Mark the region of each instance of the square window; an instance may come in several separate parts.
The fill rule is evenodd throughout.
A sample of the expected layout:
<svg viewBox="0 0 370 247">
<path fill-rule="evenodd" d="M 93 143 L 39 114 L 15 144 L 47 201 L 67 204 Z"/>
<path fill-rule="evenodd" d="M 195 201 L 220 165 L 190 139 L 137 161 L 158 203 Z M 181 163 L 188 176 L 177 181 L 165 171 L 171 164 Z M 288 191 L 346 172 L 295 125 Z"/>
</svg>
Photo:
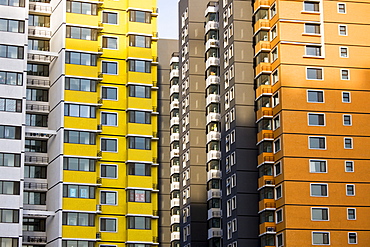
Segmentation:
<svg viewBox="0 0 370 247">
<path fill-rule="evenodd" d="M 310 172 L 313 173 L 326 173 L 327 171 L 327 162 L 324 160 L 310 160 Z"/>
<path fill-rule="evenodd" d="M 347 183 L 346 188 L 346 195 L 349 196 L 355 196 L 355 185 L 348 185 Z"/>
<path fill-rule="evenodd" d="M 117 192 L 107 191 L 101 191 L 100 198 L 100 203 L 106 205 L 117 205 Z"/>
<path fill-rule="evenodd" d="M 306 22 L 305 27 L 305 33 L 308 34 L 320 34 L 320 24 L 307 24 Z"/>
<path fill-rule="evenodd" d="M 115 165 L 107 165 L 101 164 L 101 176 L 99 177 L 106 178 L 117 178 L 117 166 Z"/>
<path fill-rule="evenodd" d="M 312 232 L 312 244 L 315 245 L 329 245 L 330 243 L 330 233 L 328 232 Z"/>
<path fill-rule="evenodd" d="M 103 12 L 103 23 L 110 24 L 117 24 L 118 14 L 116 13 L 107 12 Z"/>
<path fill-rule="evenodd" d="M 352 149 L 353 147 L 353 142 L 352 138 L 344 138 L 344 148 L 347 149 Z"/>
<path fill-rule="evenodd" d="M 350 103 L 351 101 L 350 96 L 350 92 L 342 92 L 342 102 L 345 103 Z"/>
<path fill-rule="evenodd" d="M 325 124 L 325 115 L 323 114 L 319 114 L 309 113 L 308 116 L 308 125 L 311 126 L 324 126 Z"/>
<path fill-rule="evenodd" d="M 101 151 L 108 152 L 117 152 L 117 139 L 108 139 L 102 138 L 101 141 Z"/>
<path fill-rule="evenodd" d="M 306 55 L 309 56 L 321 56 L 321 46 L 308 46 L 307 44 L 306 49 Z"/>
<path fill-rule="evenodd" d="M 323 103 L 324 101 L 324 92 L 322 91 L 318 91 L 308 90 L 307 93 L 307 102 L 312 103 Z"/>
<path fill-rule="evenodd" d="M 351 116 L 352 115 L 343 115 L 343 125 L 347 126 L 351 126 L 352 125 Z"/>
<path fill-rule="evenodd" d="M 351 244 L 357 244 L 357 233 L 353 232 L 349 232 L 351 233 L 348 233 L 348 243 Z"/>
<path fill-rule="evenodd" d="M 117 126 L 117 113 L 112 113 L 102 112 L 101 115 L 101 124 L 107 126 Z"/>
<path fill-rule="evenodd" d="M 102 99 L 109 100 L 117 100 L 117 88 L 109 87 L 102 87 Z"/>
<path fill-rule="evenodd" d="M 341 72 L 341 80 L 349 80 L 349 70 L 345 69 L 340 70 Z"/>
<path fill-rule="evenodd" d="M 307 1 L 305 1 L 304 4 L 304 11 L 311 12 L 317 12 L 321 11 L 319 9 L 319 2 Z"/>
<path fill-rule="evenodd" d="M 338 3 L 338 13 L 341 13 L 345 14 L 346 12 L 346 4 L 344 3 Z"/>
<path fill-rule="evenodd" d="M 102 73 L 105 74 L 110 74 L 115 75 L 119 74 L 116 72 L 118 71 L 117 69 L 118 65 L 117 62 L 111 62 L 103 61 L 102 64 Z"/>
<path fill-rule="evenodd" d="M 328 195 L 328 185 L 326 184 L 311 184 L 311 196 L 327 197 Z"/>
<path fill-rule="evenodd" d="M 346 36 L 347 36 L 347 26 L 343 25 L 340 25 L 338 26 L 339 30 L 339 35 Z"/>
<path fill-rule="evenodd" d="M 117 49 L 117 38 L 111 37 L 103 37 L 103 48 L 112 49 Z"/>
<path fill-rule="evenodd" d="M 346 47 L 340 47 L 340 57 L 343 58 L 348 58 L 348 48 Z"/>
<path fill-rule="evenodd" d="M 321 68 L 306 68 L 306 78 L 309 80 L 322 80 L 323 78 L 323 69 Z"/>
<path fill-rule="evenodd" d="M 311 219 L 314 221 L 328 221 L 329 219 L 329 215 L 328 217 L 329 212 L 328 208 L 311 208 Z"/>
<path fill-rule="evenodd" d="M 347 211 L 347 219 L 350 220 L 356 220 L 356 209 L 354 208 L 348 208 Z"/>
<path fill-rule="evenodd" d="M 345 161 L 345 171 L 348 172 L 354 172 L 354 162 L 352 161 Z"/>
<path fill-rule="evenodd" d="M 326 142 L 325 137 L 309 137 L 309 148 L 312 149 L 326 149 Z"/>
<path fill-rule="evenodd" d="M 100 231 L 109 232 L 116 232 L 117 219 L 111 218 L 100 218 Z"/>
</svg>

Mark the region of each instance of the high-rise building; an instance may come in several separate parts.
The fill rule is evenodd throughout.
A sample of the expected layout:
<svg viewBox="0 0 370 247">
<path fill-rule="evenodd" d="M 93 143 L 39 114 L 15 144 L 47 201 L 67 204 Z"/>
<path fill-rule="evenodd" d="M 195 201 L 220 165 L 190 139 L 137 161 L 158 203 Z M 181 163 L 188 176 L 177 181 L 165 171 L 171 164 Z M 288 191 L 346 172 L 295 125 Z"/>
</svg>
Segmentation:
<svg viewBox="0 0 370 247">
<path fill-rule="evenodd" d="M 0 212 L 0 246 L 14 247 L 23 246 L 41 246 L 88 247 L 100 245 L 138 247 L 158 245 L 158 177 L 157 148 L 158 144 L 157 123 L 157 61 L 156 1 L 137 0 L 107 1 L 6 0 L 0 2 Z"/>
</svg>

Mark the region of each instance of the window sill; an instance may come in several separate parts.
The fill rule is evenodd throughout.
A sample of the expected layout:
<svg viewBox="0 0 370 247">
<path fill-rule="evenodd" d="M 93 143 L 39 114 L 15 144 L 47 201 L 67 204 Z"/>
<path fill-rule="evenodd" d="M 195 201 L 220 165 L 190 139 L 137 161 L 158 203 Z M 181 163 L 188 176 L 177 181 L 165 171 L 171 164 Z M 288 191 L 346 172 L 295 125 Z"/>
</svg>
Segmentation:
<svg viewBox="0 0 370 247">
<path fill-rule="evenodd" d="M 310 58 L 319 59 L 323 59 L 326 57 L 322 56 L 318 56 L 308 55 L 303 55 L 303 58 Z"/>
<path fill-rule="evenodd" d="M 302 33 L 303 36 L 308 36 L 321 37 L 321 34 L 309 33 Z"/>
<path fill-rule="evenodd" d="M 302 9 L 301 14 L 310 14 L 319 15 L 322 13 L 320 11 L 316 12 L 317 11 L 307 11 L 303 10 Z"/>
</svg>

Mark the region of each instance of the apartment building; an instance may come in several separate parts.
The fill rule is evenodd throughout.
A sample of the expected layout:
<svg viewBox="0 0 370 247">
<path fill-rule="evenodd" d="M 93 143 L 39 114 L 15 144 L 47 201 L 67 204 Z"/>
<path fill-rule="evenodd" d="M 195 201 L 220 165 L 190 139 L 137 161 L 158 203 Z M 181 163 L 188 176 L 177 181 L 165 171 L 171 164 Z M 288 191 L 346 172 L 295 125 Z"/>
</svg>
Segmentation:
<svg viewBox="0 0 370 247">
<path fill-rule="evenodd" d="M 0 245 L 12 247 L 21 246 L 83 246 L 106 245 L 138 247 L 158 245 L 158 191 L 157 76 L 157 44 L 156 21 L 157 14 L 156 1 L 133 0 L 107 1 L 9 1 L 0 3 L 0 123 Z"/>
</svg>

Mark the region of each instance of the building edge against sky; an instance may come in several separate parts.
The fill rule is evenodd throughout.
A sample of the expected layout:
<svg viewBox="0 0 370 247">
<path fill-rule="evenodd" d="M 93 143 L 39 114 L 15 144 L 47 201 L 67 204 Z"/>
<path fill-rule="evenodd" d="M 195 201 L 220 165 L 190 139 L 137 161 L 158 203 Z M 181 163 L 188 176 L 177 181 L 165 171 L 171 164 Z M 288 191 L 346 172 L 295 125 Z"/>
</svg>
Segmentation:
<svg viewBox="0 0 370 247">
<path fill-rule="evenodd" d="M 7 1 L 0 4 L 1 26 L 0 98 L 1 102 L 0 145 L 0 212 L 1 216 L 0 231 L 1 244 L 14 247 L 24 245 L 73 246 L 114 245 L 119 246 L 158 245 L 158 175 L 157 150 L 158 142 L 157 119 L 157 35 L 156 22 L 157 14 L 156 1 L 63 1 Z"/>
</svg>

